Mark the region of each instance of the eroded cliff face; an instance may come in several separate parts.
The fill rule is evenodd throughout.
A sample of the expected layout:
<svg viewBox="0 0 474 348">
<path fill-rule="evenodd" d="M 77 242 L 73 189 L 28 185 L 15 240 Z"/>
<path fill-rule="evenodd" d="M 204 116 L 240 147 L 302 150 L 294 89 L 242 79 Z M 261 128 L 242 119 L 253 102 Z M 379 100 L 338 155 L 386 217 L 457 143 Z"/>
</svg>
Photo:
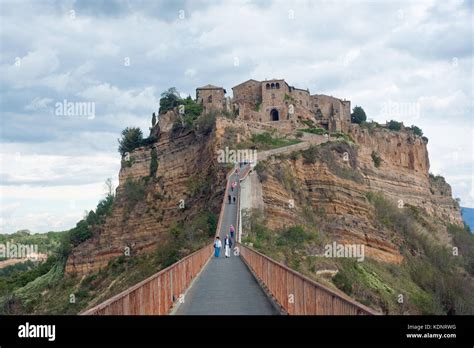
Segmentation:
<svg viewBox="0 0 474 348">
<path fill-rule="evenodd" d="M 216 132 L 203 136 L 191 130 L 175 129 L 172 126 L 177 117 L 176 113 L 171 111 L 161 116 L 157 125 L 152 131 L 152 135 L 158 136 L 158 140 L 150 146 L 139 148 L 130 153 L 129 159 L 123 157 L 119 177 L 119 185 L 116 191 L 116 197 L 112 213 L 106 220 L 105 224 L 90 238 L 75 248 L 69 256 L 66 267 L 66 273 L 76 272 L 80 274 L 96 271 L 106 266 L 111 259 L 124 255 L 127 249 L 132 254 L 153 251 L 159 243 L 164 243 L 171 226 L 180 221 L 188 221 L 203 211 L 210 211 L 218 215 L 223 192 L 225 179 L 225 168 L 216 164 Z M 128 179 L 140 184 L 145 193 L 134 204 L 124 191 Z M 156 175 L 150 177 L 151 150 L 156 148 L 158 163 Z M 184 204 L 184 210 L 180 204 Z"/>
<path fill-rule="evenodd" d="M 374 209 L 367 199 L 367 192 L 381 192 L 400 207 L 411 205 L 423 210 L 435 219 L 462 225 L 460 209 L 452 198 L 449 185 L 442 180 L 435 180 L 429 174 L 429 161 L 425 141 L 419 137 L 407 132 L 392 132 L 386 129 L 376 129 L 371 132 L 353 124 L 349 133 L 356 143 L 352 146 L 342 143 L 328 143 L 319 148 L 315 159 L 312 163 L 303 157 L 274 158 L 264 164 L 267 168 L 266 179 L 261 181 L 266 223 L 272 230 L 307 223 L 308 219 L 316 218 L 315 226 L 331 239 L 344 244 L 364 244 L 366 255 L 384 262 L 399 263 L 404 259 L 399 249 L 403 242 L 401 237 L 375 220 Z M 373 152 L 382 159 L 380 165 L 376 167 L 372 156 Z M 444 243 L 450 243 L 445 234 L 441 238 Z M 294 201 L 295 207 L 290 207 L 290 201 Z"/>
<path fill-rule="evenodd" d="M 443 180 L 435 180 L 429 173 L 429 160 L 426 142 L 420 137 L 414 135 L 410 132 L 394 132 L 381 128 L 376 128 L 370 132 L 366 129 L 361 129 L 358 125 L 353 125 L 349 132 L 359 146 L 358 155 L 360 168 L 367 180 L 371 191 L 381 191 L 395 200 L 399 204 L 410 204 L 422 208 L 430 215 L 435 216 L 446 222 L 462 225 L 462 219 L 459 207 L 453 199 L 450 185 Z M 372 152 L 378 153 L 382 162 L 378 168 L 374 165 L 372 158 Z"/>
</svg>

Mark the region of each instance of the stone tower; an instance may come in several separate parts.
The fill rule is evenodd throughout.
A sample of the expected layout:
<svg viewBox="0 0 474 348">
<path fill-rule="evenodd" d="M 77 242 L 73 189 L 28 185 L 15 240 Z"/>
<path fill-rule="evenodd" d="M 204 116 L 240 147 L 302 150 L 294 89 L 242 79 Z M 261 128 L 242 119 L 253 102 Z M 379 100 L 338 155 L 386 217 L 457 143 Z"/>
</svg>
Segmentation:
<svg viewBox="0 0 474 348">
<path fill-rule="evenodd" d="M 226 103 L 225 97 L 226 91 L 224 88 L 215 86 L 209 84 L 202 87 L 196 88 L 196 98 L 197 102 L 202 104 L 204 113 L 206 113 L 212 110 L 221 111 L 225 109 Z"/>
</svg>

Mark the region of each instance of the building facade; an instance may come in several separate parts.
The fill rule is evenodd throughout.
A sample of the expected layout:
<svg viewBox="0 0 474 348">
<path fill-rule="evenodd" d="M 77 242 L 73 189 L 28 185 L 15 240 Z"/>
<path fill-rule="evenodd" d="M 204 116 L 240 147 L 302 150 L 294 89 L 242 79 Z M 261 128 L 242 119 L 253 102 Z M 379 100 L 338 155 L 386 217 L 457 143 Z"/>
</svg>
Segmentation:
<svg viewBox="0 0 474 348">
<path fill-rule="evenodd" d="M 207 85 L 196 90 L 197 101 L 203 104 L 205 111 L 213 110 L 224 110 L 234 113 L 237 118 L 253 122 L 265 122 L 299 121 L 310 120 L 315 124 L 331 132 L 347 130 L 351 121 L 350 117 L 350 101 L 343 100 L 330 96 L 319 94 L 311 95 L 309 91 L 291 86 L 283 79 L 275 79 L 260 81 L 251 79 L 233 87 L 233 98 L 225 98 L 226 91 L 221 87 Z"/>
</svg>

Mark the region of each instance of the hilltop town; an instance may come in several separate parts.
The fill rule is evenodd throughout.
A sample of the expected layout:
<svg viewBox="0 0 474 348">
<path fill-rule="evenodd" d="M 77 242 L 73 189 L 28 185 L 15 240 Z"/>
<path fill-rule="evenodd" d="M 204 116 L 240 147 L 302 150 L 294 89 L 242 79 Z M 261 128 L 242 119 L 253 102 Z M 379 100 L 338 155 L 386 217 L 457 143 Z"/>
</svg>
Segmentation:
<svg viewBox="0 0 474 348">
<path fill-rule="evenodd" d="M 228 97 L 224 88 L 208 84 L 196 89 L 196 101 L 202 104 L 205 112 L 213 110 L 230 112 L 235 114 L 240 119 L 251 122 L 277 122 L 279 127 L 291 127 L 296 125 L 296 121 L 305 119 L 314 120 L 316 124 L 330 132 L 341 131 L 346 132 L 351 122 L 351 105 L 349 101 L 321 94 L 311 95 L 308 89 L 302 89 L 291 86 L 283 79 L 275 79 L 260 81 L 251 79 L 232 87 L 233 97 Z"/>
</svg>

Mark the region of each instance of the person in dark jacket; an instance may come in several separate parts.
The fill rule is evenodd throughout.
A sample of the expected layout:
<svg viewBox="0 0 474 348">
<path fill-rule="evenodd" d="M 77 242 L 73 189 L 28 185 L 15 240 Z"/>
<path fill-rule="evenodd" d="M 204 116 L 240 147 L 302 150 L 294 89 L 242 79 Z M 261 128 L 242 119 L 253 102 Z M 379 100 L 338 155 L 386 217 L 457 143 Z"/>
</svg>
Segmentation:
<svg viewBox="0 0 474 348">
<path fill-rule="evenodd" d="M 229 239 L 229 235 L 226 235 L 225 239 L 224 239 L 225 257 L 228 258 L 230 257 L 230 253 L 232 246 L 232 241 L 230 237 Z"/>
</svg>

